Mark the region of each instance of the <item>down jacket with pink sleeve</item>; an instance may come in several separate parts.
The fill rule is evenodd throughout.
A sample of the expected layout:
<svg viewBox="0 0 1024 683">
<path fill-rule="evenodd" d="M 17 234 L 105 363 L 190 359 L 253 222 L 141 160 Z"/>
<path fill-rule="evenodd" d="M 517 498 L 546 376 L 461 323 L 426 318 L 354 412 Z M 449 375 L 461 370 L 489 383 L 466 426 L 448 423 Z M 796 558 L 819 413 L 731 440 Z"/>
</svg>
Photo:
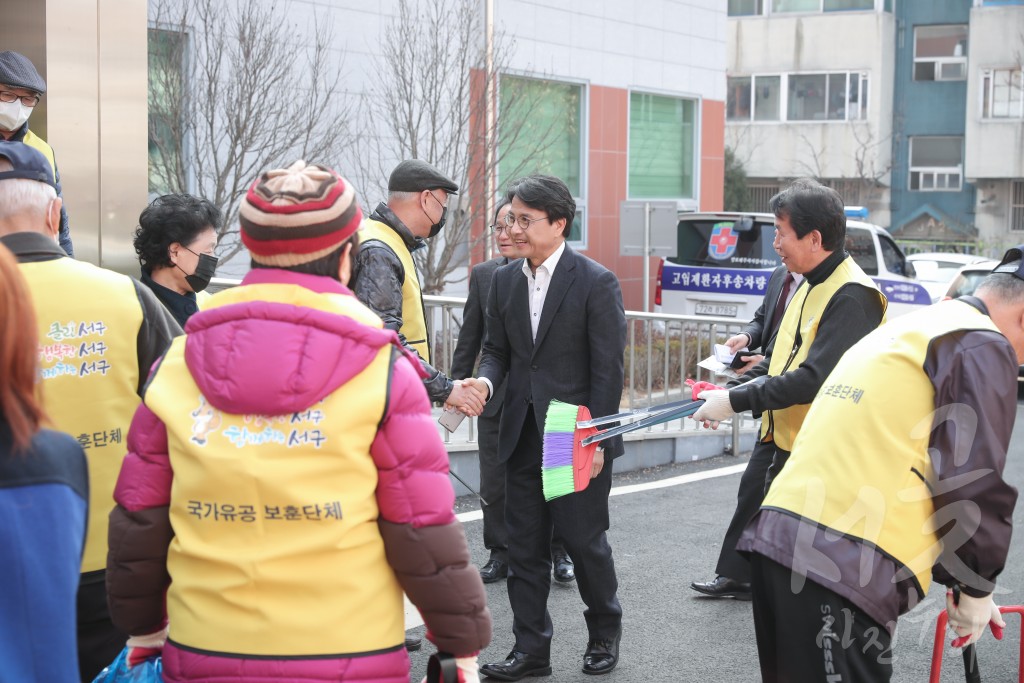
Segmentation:
<svg viewBox="0 0 1024 683">
<path fill-rule="evenodd" d="M 107 586 L 112 619 L 120 630 L 137 635 L 155 632 L 170 620 L 164 655 L 164 681 L 259 681 L 396 683 L 409 681 L 409 660 L 404 647 L 399 587 L 419 609 L 437 649 L 460 656 L 474 655 L 489 644 L 492 626 L 480 575 L 470 563 L 463 529 L 454 516 L 447 454 L 433 422 L 418 365 L 405 355 L 394 332 L 368 324 L 351 292 L 333 279 L 272 269 L 255 269 L 233 290 L 217 295 L 186 325 L 186 334 L 154 370 L 128 435 L 128 448 L 115 491 L 116 506 L 110 516 Z M 339 406 L 337 399 L 367 385 L 371 368 L 384 369 L 385 394 L 382 413 L 353 429 L 346 410 L 344 431 L 320 424 L 327 437 L 312 448 L 290 450 L 281 442 L 252 446 L 254 434 L 231 426 L 233 442 L 227 441 L 228 424 L 274 424 L 321 407 Z M 326 482 L 358 481 L 367 494 L 354 502 L 337 493 L 345 513 L 330 521 L 323 495 L 306 502 L 293 473 L 314 460 L 322 494 Z M 174 400 L 196 393 L 214 418 L 200 436 L 184 427 Z M 300 514 L 305 501 L 307 520 L 290 525 L 260 517 L 283 499 Z M 365 649 L 343 645 L 358 641 L 362 632 L 385 633 L 381 647 Z M 318 303 L 317 297 L 332 298 L 359 314 L 351 317 Z M 349 636 L 322 640 L 344 623 Z M 354 532 L 338 531 L 356 523 L 361 509 L 364 519 Z M 348 462 L 340 478 L 329 463 Z M 243 519 L 240 508 L 256 510 Z M 324 641 L 338 648 L 317 649 Z"/>
</svg>

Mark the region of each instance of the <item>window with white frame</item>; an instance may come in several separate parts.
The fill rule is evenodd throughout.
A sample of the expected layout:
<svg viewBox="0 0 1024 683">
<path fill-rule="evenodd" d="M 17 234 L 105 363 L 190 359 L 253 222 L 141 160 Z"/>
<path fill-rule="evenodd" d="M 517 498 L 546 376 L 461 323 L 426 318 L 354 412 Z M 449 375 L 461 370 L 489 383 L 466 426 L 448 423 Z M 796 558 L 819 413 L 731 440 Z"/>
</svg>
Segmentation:
<svg viewBox="0 0 1024 683">
<path fill-rule="evenodd" d="M 1024 232 L 1024 180 L 1016 180 L 1011 183 L 1010 229 L 1011 231 L 1020 232 Z"/>
<path fill-rule="evenodd" d="M 828 73 L 737 76 L 727 78 L 727 121 L 839 121 L 862 120 L 867 117 L 868 93 L 868 74 L 860 72 L 834 72 Z"/>
<path fill-rule="evenodd" d="M 982 88 L 982 118 L 1024 118 L 1024 72 L 1021 68 L 1011 69 L 992 69 L 983 71 Z"/>
<path fill-rule="evenodd" d="M 175 105 L 185 99 L 185 65 L 188 36 L 180 31 L 151 28 L 147 31 L 148 55 L 148 189 L 152 197 L 176 191 L 186 186 L 188 180 L 183 157 L 182 111 Z"/>
<path fill-rule="evenodd" d="M 808 13 L 865 10 L 875 10 L 875 0 L 772 0 L 771 9 L 772 13 Z"/>
<path fill-rule="evenodd" d="M 576 246 L 586 246 L 586 207 L 583 153 L 583 117 L 584 93 L 582 85 L 544 79 L 502 75 L 499 82 L 498 163 L 499 186 L 503 188 L 512 180 L 532 173 L 545 173 L 562 179 L 573 194 L 578 209 L 567 239 Z"/>
<path fill-rule="evenodd" d="M 696 185 L 697 115 L 696 100 L 631 91 L 629 116 L 628 183 L 628 197 L 638 199 L 679 199 L 694 198 Z"/>
<path fill-rule="evenodd" d="M 963 138 L 951 136 L 921 136 L 910 138 L 910 168 L 909 189 L 913 191 L 959 191 L 962 186 Z"/>
<path fill-rule="evenodd" d="M 804 13 L 823 13 L 853 11 L 877 11 L 892 12 L 892 0 L 728 0 L 728 17 L 755 16 L 773 14 Z"/>
<path fill-rule="evenodd" d="M 913 79 L 919 81 L 966 80 L 966 74 L 968 35 L 968 25 L 943 25 L 939 26 L 915 26 L 914 39 L 914 64 Z"/>
<path fill-rule="evenodd" d="M 764 8 L 764 0 L 728 0 L 728 16 L 755 16 L 763 14 Z"/>
</svg>

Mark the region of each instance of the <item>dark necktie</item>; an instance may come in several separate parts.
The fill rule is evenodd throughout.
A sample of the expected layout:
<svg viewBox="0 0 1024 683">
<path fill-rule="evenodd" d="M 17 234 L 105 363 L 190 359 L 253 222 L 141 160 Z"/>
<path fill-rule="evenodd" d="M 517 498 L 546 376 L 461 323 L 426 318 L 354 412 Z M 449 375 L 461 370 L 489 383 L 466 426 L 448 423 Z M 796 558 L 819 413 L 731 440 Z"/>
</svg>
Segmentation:
<svg viewBox="0 0 1024 683">
<path fill-rule="evenodd" d="M 794 278 L 792 274 L 787 272 L 780 295 L 775 308 L 772 323 L 771 333 L 766 340 L 769 341 L 774 337 L 778 329 L 785 311 L 790 290 L 794 283 Z"/>
</svg>

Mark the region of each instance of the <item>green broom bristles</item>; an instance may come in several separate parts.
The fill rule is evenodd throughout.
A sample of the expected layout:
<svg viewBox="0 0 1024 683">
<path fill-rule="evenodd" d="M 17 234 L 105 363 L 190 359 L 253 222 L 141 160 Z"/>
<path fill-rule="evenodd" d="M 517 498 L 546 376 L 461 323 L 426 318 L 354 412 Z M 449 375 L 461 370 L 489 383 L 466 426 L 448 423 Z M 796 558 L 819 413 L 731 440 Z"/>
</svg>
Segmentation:
<svg viewBox="0 0 1024 683">
<path fill-rule="evenodd" d="M 573 449 L 573 441 L 576 425 L 578 410 L 577 406 L 554 400 L 550 403 L 545 421 L 543 441 L 542 474 L 543 497 L 548 501 L 574 492 Z"/>
</svg>

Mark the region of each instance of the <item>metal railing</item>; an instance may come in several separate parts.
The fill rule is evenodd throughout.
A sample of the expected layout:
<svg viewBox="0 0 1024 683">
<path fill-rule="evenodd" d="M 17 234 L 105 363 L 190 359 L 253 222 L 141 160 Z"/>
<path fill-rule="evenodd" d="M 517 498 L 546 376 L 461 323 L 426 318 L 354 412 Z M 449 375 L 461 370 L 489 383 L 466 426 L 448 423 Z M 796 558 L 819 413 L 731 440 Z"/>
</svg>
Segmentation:
<svg viewBox="0 0 1024 683">
<path fill-rule="evenodd" d="M 625 386 L 620 407 L 630 410 L 684 398 L 688 393 L 685 383 L 686 379 L 716 381 L 711 372 L 696 365 L 699 361 L 711 355 L 714 345 L 739 332 L 747 322 L 730 318 L 680 315 L 626 311 L 627 339 L 625 362 Z M 452 360 L 462 322 L 462 314 L 466 298 L 431 295 L 423 295 L 427 328 L 431 343 L 433 366 L 450 375 Z M 646 428 L 645 433 L 668 435 L 698 429 L 693 420 L 681 419 Z M 739 433 L 744 417 L 738 414 L 732 421 L 732 455 L 738 452 Z M 239 280 L 214 277 L 209 290 L 217 291 L 239 285 Z M 476 421 L 467 420 L 465 435 L 467 443 L 476 442 Z M 452 436 L 446 432 L 445 441 L 451 444 Z"/>
<path fill-rule="evenodd" d="M 689 391 L 685 384 L 686 379 L 716 381 L 711 372 L 696 365 L 699 361 L 711 355 L 714 345 L 739 332 L 747 322 L 723 317 L 693 316 L 626 311 L 627 343 L 625 361 L 625 386 L 620 405 L 627 410 L 643 408 L 660 403 L 683 399 Z M 426 321 L 432 344 L 434 366 L 449 375 L 452 357 L 461 327 L 465 298 L 425 295 Z M 698 427 L 693 421 L 682 418 L 645 429 L 646 433 L 667 434 L 693 430 Z M 732 421 L 732 454 L 737 453 L 739 429 L 742 425 L 742 415 Z M 475 420 L 470 422 L 467 441 L 475 442 Z"/>
</svg>

